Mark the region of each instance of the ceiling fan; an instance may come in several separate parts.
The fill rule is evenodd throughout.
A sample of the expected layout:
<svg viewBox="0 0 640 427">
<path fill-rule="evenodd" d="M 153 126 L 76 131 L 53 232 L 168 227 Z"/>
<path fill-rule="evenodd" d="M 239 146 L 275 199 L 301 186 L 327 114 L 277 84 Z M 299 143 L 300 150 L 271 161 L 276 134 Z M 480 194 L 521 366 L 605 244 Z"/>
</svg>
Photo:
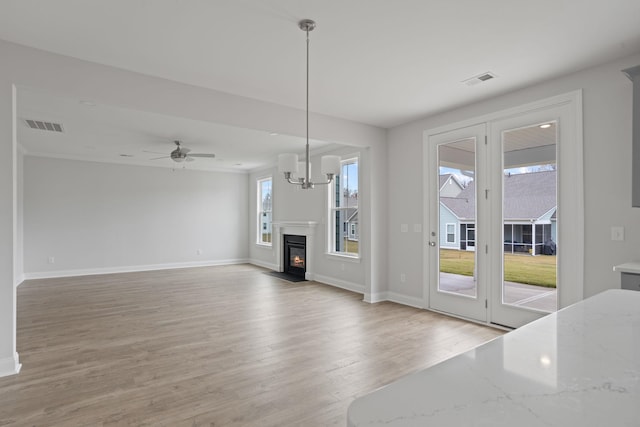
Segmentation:
<svg viewBox="0 0 640 427">
<path fill-rule="evenodd" d="M 156 160 L 166 158 L 170 158 L 176 162 L 190 161 L 194 161 L 196 157 L 205 158 L 214 158 L 216 154 L 198 153 L 191 153 L 190 149 L 182 146 L 179 140 L 175 140 L 174 143 L 177 148 L 172 151 L 168 156 L 164 156 L 151 159 L 149 160 Z"/>
</svg>

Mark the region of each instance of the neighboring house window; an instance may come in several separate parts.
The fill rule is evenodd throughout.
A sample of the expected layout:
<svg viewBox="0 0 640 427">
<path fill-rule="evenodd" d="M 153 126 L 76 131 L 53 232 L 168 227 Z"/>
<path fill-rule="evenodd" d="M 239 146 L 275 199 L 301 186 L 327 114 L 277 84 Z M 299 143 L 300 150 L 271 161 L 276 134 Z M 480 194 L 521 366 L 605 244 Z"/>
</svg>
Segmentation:
<svg viewBox="0 0 640 427">
<path fill-rule="evenodd" d="M 455 224 L 449 223 L 447 224 L 446 225 L 446 239 L 447 243 L 455 243 Z"/>
<path fill-rule="evenodd" d="M 258 219 L 259 223 L 257 228 L 258 232 L 257 240 L 257 244 L 272 245 L 272 239 L 272 177 L 257 180 L 258 212 Z"/>
<path fill-rule="evenodd" d="M 329 223 L 330 225 L 329 252 L 335 254 L 355 257 L 359 256 L 358 215 L 358 158 L 351 158 L 342 161 L 340 175 L 335 177 L 334 183 L 330 186 Z"/>
</svg>

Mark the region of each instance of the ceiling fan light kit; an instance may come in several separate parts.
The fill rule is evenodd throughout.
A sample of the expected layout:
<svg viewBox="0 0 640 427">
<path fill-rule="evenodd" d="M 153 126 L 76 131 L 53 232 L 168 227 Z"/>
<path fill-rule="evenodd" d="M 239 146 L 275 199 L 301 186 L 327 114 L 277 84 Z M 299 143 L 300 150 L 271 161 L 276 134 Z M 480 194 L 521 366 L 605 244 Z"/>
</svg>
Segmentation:
<svg viewBox="0 0 640 427">
<path fill-rule="evenodd" d="M 298 173 L 298 155 L 288 153 L 279 155 L 278 160 L 278 166 L 279 172 L 284 174 L 284 178 L 291 184 L 297 185 L 304 189 L 312 189 L 316 185 L 326 185 L 332 182 L 335 176 L 340 174 L 340 157 L 333 155 L 323 156 L 321 160 L 321 172 L 327 176 L 326 181 L 313 183 L 310 178 L 311 172 L 310 156 L 309 137 L 309 32 L 315 28 L 316 24 L 313 20 L 308 19 L 304 19 L 298 22 L 298 27 L 306 33 L 306 157 L 304 165 L 305 172 L 303 177 L 295 178 L 293 175 Z"/>
<path fill-rule="evenodd" d="M 174 143 L 177 147 L 167 156 L 159 157 L 150 160 L 156 160 L 166 158 L 171 158 L 175 162 L 179 163 L 185 161 L 189 162 L 194 161 L 196 157 L 205 158 L 215 158 L 215 154 L 209 153 L 191 153 L 190 149 L 182 146 L 179 140 L 175 140 Z"/>
</svg>

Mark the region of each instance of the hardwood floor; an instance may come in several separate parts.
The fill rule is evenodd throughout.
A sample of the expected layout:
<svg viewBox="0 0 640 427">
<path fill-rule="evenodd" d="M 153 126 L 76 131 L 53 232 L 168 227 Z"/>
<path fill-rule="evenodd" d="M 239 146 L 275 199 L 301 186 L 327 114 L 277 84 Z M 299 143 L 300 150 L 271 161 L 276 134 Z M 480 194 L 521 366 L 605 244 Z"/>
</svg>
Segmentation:
<svg viewBox="0 0 640 427">
<path fill-rule="evenodd" d="M 0 426 L 92 426 L 96 425 L 183 426 L 346 426 L 346 410 L 352 400 L 413 371 L 420 370 L 500 335 L 500 331 L 421 310 L 387 302 L 375 304 L 363 303 L 361 295 L 313 282 L 290 283 L 265 274 L 266 270 L 248 265 L 241 265 L 26 281 L 18 289 L 18 349 L 23 366 L 20 374 L 0 379 Z"/>
</svg>

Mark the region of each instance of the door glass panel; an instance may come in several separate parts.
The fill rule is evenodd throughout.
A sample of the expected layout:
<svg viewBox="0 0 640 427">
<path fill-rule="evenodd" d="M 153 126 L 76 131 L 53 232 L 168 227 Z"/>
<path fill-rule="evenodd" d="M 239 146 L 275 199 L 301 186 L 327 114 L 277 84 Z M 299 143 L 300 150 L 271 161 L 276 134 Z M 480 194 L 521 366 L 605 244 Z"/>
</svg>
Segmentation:
<svg viewBox="0 0 640 427">
<path fill-rule="evenodd" d="M 438 291 L 476 298 L 477 294 L 477 276 L 475 247 L 476 243 L 476 198 L 475 175 L 476 141 L 474 137 L 438 145 L 439 187 L 438 195 L 439 201 L 439 269 Z"/>
<path fill-rule="evenodd" d="M 549 122 L 527 127 L 505 131 L 502 135 L 503 155 L 503 262 L 502 303 L 514 306 L 548 312 L 557 310 L 557 281 L 556 240 L 558 226 L 556 218 L 557 202 L 556 192 L 557 184 L 557 165 L 556 158 L 557 122 Z"/>
</svg>

